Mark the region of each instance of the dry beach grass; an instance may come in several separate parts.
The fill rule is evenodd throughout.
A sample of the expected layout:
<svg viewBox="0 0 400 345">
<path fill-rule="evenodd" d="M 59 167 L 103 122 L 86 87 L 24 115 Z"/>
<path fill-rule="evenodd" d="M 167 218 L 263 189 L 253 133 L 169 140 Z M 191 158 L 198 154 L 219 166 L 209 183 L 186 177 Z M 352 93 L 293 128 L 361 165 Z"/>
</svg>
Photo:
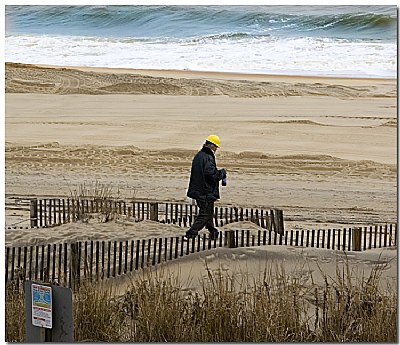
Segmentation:
<svg viewBox="0 0 400 345">
<path fill-rule="evenodd" d="M 396 323 L 397 315 L 397 295 L 393 285 L 382 286 L 382 267 L 375 266 L 368 275 L 360 275 L 352 269 L 348 261 L 344 264 L 337 264 L 335 276 L 320 272 L 323 283 L 319 285 L 308 285 L 301 274 L 286 271 L 284 263 L 274 265 L 270 264 L 259 274 L 253 277 L 244 272 L 236 275 L 222 270 L 212 270 L 208 265 L 204 271 L 205 276 L 196 290 L 188 289 L 177 269 L 171 273 L 160 268 L 156 271 L 142 271 L 133 278 L 122 294 L 116 295 L 113 287 L 85 284 L 74 294 L 75 341 L 96 342 L 162 342 L 166 341 L 185 342 L 356 342 L 393 342 L 397 337 Z M 24 328 L 15 313 L 23 314 L 23 292 L 15 290 L 9 285 L 6 312 L 6 340 L 24 341 Z"/>
</svg>

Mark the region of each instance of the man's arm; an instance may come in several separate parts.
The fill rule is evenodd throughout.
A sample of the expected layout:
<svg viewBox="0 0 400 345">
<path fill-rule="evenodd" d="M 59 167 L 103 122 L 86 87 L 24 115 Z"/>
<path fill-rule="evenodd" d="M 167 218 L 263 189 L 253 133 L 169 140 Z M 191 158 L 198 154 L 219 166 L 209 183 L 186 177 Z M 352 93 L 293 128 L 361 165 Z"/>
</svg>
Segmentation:
<svg viewBox="0 0 400 345">
<path fill-rule="evenodd" d="M 206 161 L 204 173 L 206 177 L 207 178 L 215 182 L 217 182 L 221 180 L 225 177 L 226 177 L 226 173 L 225 169 L 222 169 L 218 170 L 213 160 L 211 159 L 210 159 Z"/>
</svg>

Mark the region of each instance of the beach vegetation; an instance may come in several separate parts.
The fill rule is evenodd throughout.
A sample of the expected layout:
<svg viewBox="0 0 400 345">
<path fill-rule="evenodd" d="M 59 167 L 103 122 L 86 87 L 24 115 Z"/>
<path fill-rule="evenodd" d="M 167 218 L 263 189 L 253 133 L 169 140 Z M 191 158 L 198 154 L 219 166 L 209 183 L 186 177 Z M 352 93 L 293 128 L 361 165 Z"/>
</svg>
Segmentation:
<svg viewBox="0 0 400 345">
<path fill-rule="evenodd" d="M 74 209 L 74 220 L 76 221 L 89 222 L 93 217 L 101 221 L 99 222 L 107 222 L 116 218 L 117 214 L 117 210 L 113 202 L 120 199 L 121 195 L 121 192 L 120 188 L 115 189 L 113 185 L 101 183 L 97 179 L 96 181 L 84 182 L 73 188 L 69 187 L 70 198 L 76 207 Z M 85 202 L 90 201 L 99 205 L 99 212 L 91 213 L 89 207 L 85 207 Z M 129 201 L 135 201 L 136 190 L 132 190 Z"/>
<path fill-rule="evenodd" d="M 397 289 L 388 282 L 384 283 L 382 276 L 384 265 L 377 264 L 368 275 L 359 274 L 351 269 L 351 263 L 337 268 L 334 278 L 323 274 L 324 283 L 305 284 L 302 276 L 286 272 L 283 266 L 268 267 L 258 277 L 252 277 L 244 272 L 234 273 L 222 269 L 212 270 L 207 267 L 199 288 L 192 285 L 190 281 L 183 282 L 178 273 L 171 273 L 161 268 L 146 268 L 131 277 L 127 289 L 122 293 L 117 293 L 111 279 L 101 284 L 84 282 L 73 296 L 75 341 L 108 342 L 321 342 L 397 342 Z M 22 289 L 16 289 L 9 285 L 6 289 L 6 341 L 25 341 L 24 326 L 20 316 L 24 314 Z"/>
<path fill-rule="evenodd" d="M 26 334 L 25 327 L 25 304 L 24 300 L 25 296 L 22 284 L 23 283 L 14 281 L 7 285 L 6 284 L 5 293 L 5 342 L 24 342 Z"/>
</svg>

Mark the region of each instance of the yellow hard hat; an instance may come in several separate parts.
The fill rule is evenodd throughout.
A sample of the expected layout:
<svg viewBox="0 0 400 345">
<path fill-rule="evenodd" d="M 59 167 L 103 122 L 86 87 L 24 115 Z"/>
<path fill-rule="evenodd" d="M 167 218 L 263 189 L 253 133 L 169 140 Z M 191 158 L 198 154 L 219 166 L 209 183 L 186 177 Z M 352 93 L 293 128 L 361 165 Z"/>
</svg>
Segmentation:
<svg viewBox="0 0 400 345">
<path fill-rule="evenodd" d="M 206 140 L 212 143 L 218 147 L 220 147 L 220 138 L 216 135 L 209 135 Z"/>
</svg>

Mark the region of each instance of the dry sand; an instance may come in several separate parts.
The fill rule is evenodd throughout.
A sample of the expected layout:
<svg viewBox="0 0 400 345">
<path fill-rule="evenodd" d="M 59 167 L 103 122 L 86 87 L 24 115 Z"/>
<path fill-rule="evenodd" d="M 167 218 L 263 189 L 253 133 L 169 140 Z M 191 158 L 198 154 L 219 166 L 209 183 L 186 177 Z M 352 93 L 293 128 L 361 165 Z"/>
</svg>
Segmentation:
<svg viewBox="0 0 400 345">
<path fill-rule="evenodd" d="M 367 252 L 339 252 L 331 250 L 322 250 L 314 248 L 308 248 L 277 246 L 261 246 L 263 247 L 240 248 L 233 249 L 225 248 L 213 249 L 209 251 L 196 253 L 185 256 L 176 261 L 171 261 L 159 266 L 151 267 L 144 271 L 137 271 L 132 274 L 118 277 L 119 283 L 116 287 L 116 293 L 123 293 L 132 283 L 136 279 L 151 276 L 165 277 L 172 276 L 178 278 L 182 285 L 183 290 L 190 291 L 201 291 L 202 284 L 207 280 L 209 271 L 216 279 L 220 275 L 230 278 L 236 282 L 235 286 L 250 287 L 257 281 L 261 281 L 265 274 L 280 274 L 310 291 L 312 299 L 313 288 L 317 285 L 324 286 L 326 277 L 329 283 L 338 282 L 340 277 L 345 277 L 348 269 L 348 276 L 355 285 L 371 276 L 373 269 L 381 270 L 380 288 L 387 292 L 389 287 L 394 292 L 397 286 L 397 252 L 396 248 L 374 249 Z M 108 281 L 104 286 L 109 286 Z"/>
<path fill-rule="evenodd" d="M 286 229 L 310 229 L 395 222 L 397 215 L 397 97 L 396 80 L 382 79 L 351 79 L 210 73 L 183 71 L 148 71 L 100 68 L 67 68 L 6 63 L 5 124 L 5 196 L 66 196 L 81 184 L 97 181 L 114 187 L 121 197 L 129 198 L 184 201 L 192 158 L 209 134 L 216 133 L 221 137 L 222 144 L 217 156 L 217 163 L 228 170 L 228 186 L 221 189 L 221 205 L 232 204 L 238 206 L 284 209 Z M 22 230 L 6 232 L 6 243 L 15 245 L 34 241 L 85 238 L 107 239 L 108 234 L 125 238 L 142 238 L 183 234 L 182 228 L 151 222 L 127 224 L 68 224 L 61 227 L 38 231 Z M 6 225 L 13 224 L 24 216 L 15 210 L 6 212 Z M 290 253 L 290 248 L 276 247 L 281 252 Z M 251 226 L 244 222 L 236 225 L 242 229 Z M 328 251 L 313 250 L 322 257 Z"/>
</svg>

